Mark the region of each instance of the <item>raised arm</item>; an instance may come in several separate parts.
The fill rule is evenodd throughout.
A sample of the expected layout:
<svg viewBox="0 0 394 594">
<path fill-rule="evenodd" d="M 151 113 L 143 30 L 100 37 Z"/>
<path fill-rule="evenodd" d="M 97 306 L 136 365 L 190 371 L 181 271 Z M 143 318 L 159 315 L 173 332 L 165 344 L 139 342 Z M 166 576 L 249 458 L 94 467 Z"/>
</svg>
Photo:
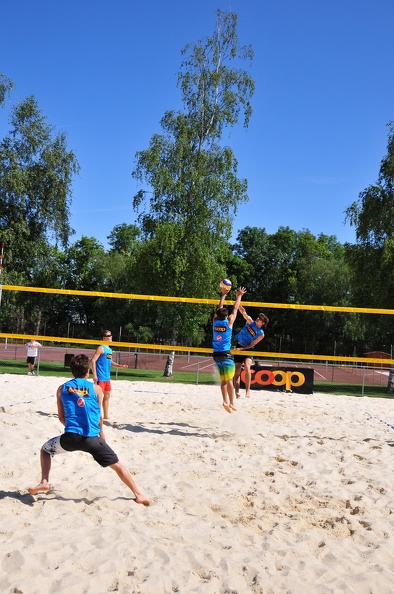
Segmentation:
<svg viewBox="0 0 394 594">
<path fill-rule="evenodd" d="M 222 293 L 219 304 L 217 308 L 218 309 L 220 309 L 225 306 L 224 305 L 225 299 L 227 295 L 230 291 L 230 288 L 224 287 L 225 286 L 221 287 L 221 291 Z M 213 317 L 214 320 L 216 317 L 216 311 Z"/>
<path fill-rule="evenodd" d="M 221 287 L 221 289 L 222 294 L 221 297 L 218 307 L 218 309 L 222 308 L 224 306 L 224 302 L 226 297 L 230 291 L 231 287 L 226 287 L 225 286 Z"/>
<path fill-rule="evenodd" d="M 242 297 L 246 292 L 246 288 L 240 286 L 236 293 L 236 299 L 233 308 L 232 312 L 228 317 L 229 326 L 232 327 L 233 324 L 236 318 Z"/>
<path fill-rule="evenodd" d="M 253 318 L 247 314 L 246 310 L 245 310 L 244 306 L 240 305 L 239 309 L 239 313 L 240 312 L 247 323 L 250 324 L 253 322 Z"/>
</svg>

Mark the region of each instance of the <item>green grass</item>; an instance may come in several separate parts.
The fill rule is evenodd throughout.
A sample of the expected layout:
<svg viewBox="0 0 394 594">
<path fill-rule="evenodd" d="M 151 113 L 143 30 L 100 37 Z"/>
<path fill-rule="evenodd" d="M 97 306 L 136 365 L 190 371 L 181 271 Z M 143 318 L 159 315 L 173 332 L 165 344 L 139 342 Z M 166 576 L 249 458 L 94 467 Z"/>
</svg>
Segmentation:
<svg viewBox="0 0 394 594">
<path fill-rule="evenodd" d="M 119 370 L 116 376 L 116 370 L 112 370 L 112 379 L 135 381 L 151 381 L 165 383 L 197 384 L 197 379 L 196 373 L 186 372 L 174 372 L 171 378 L 163 377 L 163 372 L 159 370 L 133 369 Z M 339 395 L 348 395 L 358 397 L 362 396 L 362 386 L 358 384 L 351 384 L 320 382 L 314 382 L 314 391 L 323 393 Z M 46 362 L 40 362 L 39 371 L 39 376 L 62 377 L 62 378 L 71 376 L 69 368 L 60 363 Z M 21 361 L 9 360 L 4 361 L 0 360 L 0 373 L 23 375 L 27 375 L 27 364 Z M 394 394 L 386 394 L 386 386 L 378 386 L 366 385 L 364 388 L 364 396 L 370 397 L 391 399 L 394 398 Z M 198 374 L 198 384 L 203 385 L 215 385 L 217 382 L 212 374 L 204 373 Z"/>
<path fill-rule="evenodd" d="M 384 398 L 390 399 L 394 398 L 394 394 L 386 394 L 386 386 L 364 385 L 364 391 L 361 384 L 326 383 L 314 382 L 314 391 L 323 393 L 341 395 L 358 396 L 358 397 L 363 395 L 367 397 Z"/>
<path fill-rule="evenodd" d="M 166 383 L 173 382 L 171 383 L 197 384 L 197 378 L 196 373 L 186 372 L 174 372 L 171 378 L 163 377 L 163 371 L 159 370 L 129 369 L 127 370 L 119 370 L 116 376 L 116 370 L 113 370 L 111 375 L 112 379 L 135 381 L 150 381 Z M 62 378 L 71 376 L 69 368 L 60 363 L 46 362 L 41 362 L 38 371 L 38 375 L 43 376 L 62 377 Z M 27 363 L 13 360 L 4 361 L 0 360 L 0 373 L 20 375 L 27 375 Z M 198 383 L 202 385 L 215 385 L 215 379 L 212 374 L 204 373 L 199 373 L 198 378 Z M 35 371 L 37 375 L 37 365 Z"/>
</svg>

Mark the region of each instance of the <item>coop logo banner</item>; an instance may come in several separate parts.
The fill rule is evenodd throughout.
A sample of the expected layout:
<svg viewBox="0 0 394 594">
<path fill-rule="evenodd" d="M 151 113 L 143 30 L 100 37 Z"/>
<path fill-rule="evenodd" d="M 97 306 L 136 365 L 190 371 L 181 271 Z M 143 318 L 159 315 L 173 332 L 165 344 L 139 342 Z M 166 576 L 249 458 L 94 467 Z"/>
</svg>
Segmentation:
<svg viewBox="0 0 394 594">
<path fill-rule="evenodd" d="M 251 371 L 252 376 L 251 381 L 251 389 L 266 389 L 288 391 L 303 393 L 313 393 L 313 379 L 314 369 L 308 369 L 290 368 L 286 367 L 280 368 L 264 367 L 252 364 Z M 241 372 L 241 381 L 244 388 L 245 376 L 245 371 Z"/>
</svg>

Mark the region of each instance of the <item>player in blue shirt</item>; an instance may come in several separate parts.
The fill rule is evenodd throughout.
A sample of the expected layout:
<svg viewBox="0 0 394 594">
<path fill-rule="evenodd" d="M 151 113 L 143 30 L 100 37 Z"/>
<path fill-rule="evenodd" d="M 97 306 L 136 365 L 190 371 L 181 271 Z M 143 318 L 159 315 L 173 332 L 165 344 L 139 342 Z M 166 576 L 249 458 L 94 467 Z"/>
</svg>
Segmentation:
<svg viewBox="0 0 394 594">
<path fill-rule="evenodd" d="M 231 314 L 229 315 L 227 307 L 224 307 L 225 298 L 230 289 L 223 286 L 221 289 L 222 294 L 218 308 L 215 313 L 213 321 L 213 334 L 212 339 L 213 357 L 220 376 L 223 405 L 226 411 L 230 413 L 236 410 L 234 400 L 234 390 L 233 379 L 235 371 L 234 359 L 230 351 L 231 347 L 232 332 L 233 324 L 236 318 L 242 297 L 246 291 L 245 287 L 240 287 L 236 293 L 236 300 Z"/>
<path fill-rule="evenodd" d="M 117 364 L 112 357 L 113 351 L 107 344 L 112 342 L 112 334 L 110 330 L 103 330 L 101 333 L 101 339 L 107 343 L 101 344 L 96 350 L 91 360 L 93 380 L 95 384 L 99 385 L 103 392 L 103 405 L 104 419 L 109 420 L 109 401 L 111 393 L 111 387 L 110 374 L 111 366 L 127 369 L 128 365 Z"/>
<path fill-rule="evenodd" d="M 73 357 L 70 363 L 70 368 L 74 378 L 60 386 L 57 391 L 57 405 L 59 421 L 64 425 L 65 429 L 64 433 L 47 441 L 41 448 L 41 482 L 36 486 L 28 489 L 30 494 L 34 495 L 40 492 L 46 492 L 50 489 L 49 478 L 52 456 L 73 451 L 83 451 L 89 453 L 103 467 L 110 467 L 134 494 L 136 502 L 146 506 L 150 504 L 149 500 L 140 492 L 133 478 L 127 469 L 119 460 L 116 454 L 106 442 L 103 429 L 102 408 L 103 393 L 100 387 L 88 381 L 89 371 L 89 358 L 83 354 Z"/>
<path fill-rule="evenodd" d="M 265 314 L 260 313 L 255 320 L 247 314 L 244 307 L 240 306 L 239 310 L 243 316 L 247 323 L 235 337 L 237 342 L 235 350 L 252 350 L 263 339 L 265 334 L 263 328 L 265 329 L 269 320 Z M 235 369 L 234 382 L 236 397 L 240 398 L 240 378 L 242 370 L 244 364 L 246 397 L 250 399 L 251 370 L 251 366 L 253 362 L 252 354 L 248 355 L 239 355 L 235 354 L 234 358 L 235 364 Z"/>
</svg>

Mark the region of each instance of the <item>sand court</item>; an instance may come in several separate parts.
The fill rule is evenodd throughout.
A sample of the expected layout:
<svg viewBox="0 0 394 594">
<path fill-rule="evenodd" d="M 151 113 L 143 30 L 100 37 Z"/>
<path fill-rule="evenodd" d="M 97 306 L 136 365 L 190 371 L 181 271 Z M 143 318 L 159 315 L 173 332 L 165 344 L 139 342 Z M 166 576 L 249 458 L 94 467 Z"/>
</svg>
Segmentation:
<svg viewBox="0 0 394 594">
<path fill-rule="evenodd" d="M 32 496 L 26 490 L 40 479 L 39 450 L 43 442 L 61 432 L 54 394 L 62 379 L 6 375 L 0 376 L 1 505 L 0 510 L 0 592 L 28 594 L 62 592 L 69 594 L 116 592 L 154 594 L 180 593 L 327 594 L 391 594 L 394 568 L 393 460 L 394 448 L 394 400 L 315 394 L 311 395 L 253 392 L 251 399 L 237 399 L 238 411 L 230 414 L 223 410 L 219 386 L 195 386 L 167 383 L 113 381 L 110 409 L 112 420 L 105 423 L 107 441 L 134 476 L 141 489 L 152 501 L 150 508 L 135 504 L 129 491 L 110 469 L 103 469 L 87 454 L 78 451 L 53 458 L 49 492 Z"/>
</svg>

